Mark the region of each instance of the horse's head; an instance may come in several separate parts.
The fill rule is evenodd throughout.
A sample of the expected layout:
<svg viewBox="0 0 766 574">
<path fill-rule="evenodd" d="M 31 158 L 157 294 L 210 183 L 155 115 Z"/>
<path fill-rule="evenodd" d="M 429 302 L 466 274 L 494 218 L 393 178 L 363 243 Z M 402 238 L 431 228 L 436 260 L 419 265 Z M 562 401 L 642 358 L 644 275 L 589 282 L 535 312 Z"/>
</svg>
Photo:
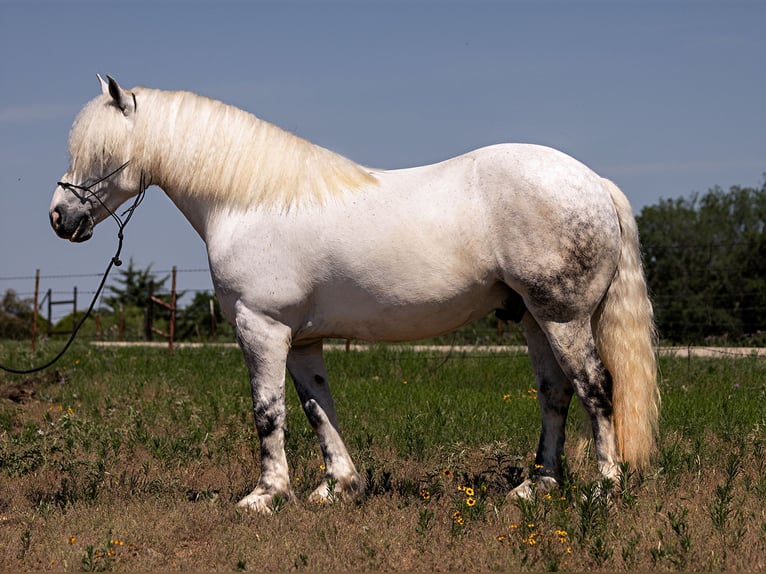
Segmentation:
<svg viewBox="0 0 766 574">
<path fill-rule="evenodd" d="M 131 136 L 135 120 L 136 102 L 134 94 L 123 89 L 108 75 L 108 82 L 98 76 L 103 93 L 88 103 L 78 115 L 71 129 L 69 142 L 70 166 L 55 190 L 50 207 L 50 219 L 52 227 L 60 237 L 77 242 L 85 241 L 92 236 L 94 226 L 114 212 L 127 199 L 142 191 L 143 182 L 138 167 L 131 164 L 133 143 Z"/>
</svg>

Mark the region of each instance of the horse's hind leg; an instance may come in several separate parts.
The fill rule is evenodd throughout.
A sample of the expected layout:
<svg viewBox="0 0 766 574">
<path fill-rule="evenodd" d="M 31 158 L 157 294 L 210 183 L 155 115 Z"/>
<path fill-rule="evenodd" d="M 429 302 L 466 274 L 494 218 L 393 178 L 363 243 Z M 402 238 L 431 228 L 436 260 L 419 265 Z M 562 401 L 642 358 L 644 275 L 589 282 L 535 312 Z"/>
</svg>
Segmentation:
<svg viewBox="0 0 766 574">
<path fill-rule="evenodd" d="M 559 366 L 545 335 L 531 314 L 527 312 L 523 318 L 524 333 L 526 338 L 531 362 L 535 375 L 538 392 L 537 396 L 542 416 L 542 427 L 535 462 L 533 477 L 526 480 L 512 491 L 511 495 L 526 498 L 532 498 L 534 485 L 545 491 L 556 485 L 562 476 L 562 460 L 565 438 L 565 429 L 569 406 L 574 392 L 571 383 Z"/>
<path fill-rule="evenodd" d="M 595 448 L 600 471 L 604 478 L 616 479 L 619 473 L 619 457 L 613 419 L 612 386 L 612 377 L 604 366 L 597 352 L 591 328 L 590 317 L 567 323 L 541 322 L 541 327 L 546 333 L 552 349 L 562 370 L 571 382 L 582 405 L 589 416 L 593 433 Z"/>
<path fill-rule="evenodd" d="M 325 475 L 321 484 L 310 496 L 310 501 L 320 503 L 340 496 L 357 497 L 363 491 L 363 482 L 354 464 L 338 431 L 337 416 L 326 373 L 321 341 L 311 345 L 292 348 L 288 354 L 287 367 L 293 380 L 304 411 L 318 438 L 325 462 Z"/>
</svg>

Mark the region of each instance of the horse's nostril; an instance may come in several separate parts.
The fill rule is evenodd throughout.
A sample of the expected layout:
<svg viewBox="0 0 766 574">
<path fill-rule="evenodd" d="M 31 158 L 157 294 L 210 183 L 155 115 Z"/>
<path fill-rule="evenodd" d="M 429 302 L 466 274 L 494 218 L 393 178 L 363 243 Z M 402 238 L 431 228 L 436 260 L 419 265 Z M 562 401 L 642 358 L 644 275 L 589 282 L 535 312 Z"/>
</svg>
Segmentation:
<svg viewBox="0 0 766 574">
<path fill-rule="evenodd" d="M 51 224 L 54 229 L 58 229 L 60 223 L 61 217 L 60 209 L 57 207 L 50 211 L 50 220 Z"/>
</svg>

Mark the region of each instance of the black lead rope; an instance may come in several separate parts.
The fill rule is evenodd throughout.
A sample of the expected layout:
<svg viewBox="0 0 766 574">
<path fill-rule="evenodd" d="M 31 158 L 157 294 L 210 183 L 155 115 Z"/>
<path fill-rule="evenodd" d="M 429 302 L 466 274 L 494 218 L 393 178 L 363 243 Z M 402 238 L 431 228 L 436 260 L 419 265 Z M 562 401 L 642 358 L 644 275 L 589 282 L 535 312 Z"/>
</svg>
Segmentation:
<svg viewBox="0 0 766 574">
<path fill-rule="evenodd" d="M 123 213 L 121 217 L 111 210 L 92 189 L 92 188 L 115 175 L 124 169 L 130 162 L 126 162 L 110 173 L 87 186 L 71 184 L 66 182 L 58 182 L 57 185 L 72 192 L 81 200 L 85 200 L 85 196 L 80 197 L 74 190 L 82 191 L 96 199 L 115 221 L 118 226 L 118 243 L 115 255 L 111 258 L 93 298 L 87 310 L 83 316 L 77 323 L 70 337 L 62 349 L 53 358 L 43 365 L 28 369 L 16 369 L 0 364 L 0 370 L 15 374 L 32 374 L 47 369 L 59 360 L 66 352 L 73 342 L 82 326 L 93 310 L 107 280 L 109 274 L 113 266 L 121 266 L 122 262 L 120 256 L 122 250 L 124 237 L 124 229 L 132 217 L 136 209 L 144 199 L 146 189 L 144 175 L 141 175 L 139 191 L 132 205 Z"/>
</svg>

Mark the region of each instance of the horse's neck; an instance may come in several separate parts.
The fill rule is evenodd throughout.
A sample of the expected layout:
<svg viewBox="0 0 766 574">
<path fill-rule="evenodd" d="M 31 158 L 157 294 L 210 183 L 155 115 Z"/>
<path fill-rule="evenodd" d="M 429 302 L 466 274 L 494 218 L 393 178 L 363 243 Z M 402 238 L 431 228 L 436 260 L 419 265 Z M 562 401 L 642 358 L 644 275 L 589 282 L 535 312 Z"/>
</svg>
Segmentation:
<svg viewBox="0 0 766 574">
<path fill-rule="evenodd" d="M 140 132 L 137 154 L 153 182 L 162 187 L 179 207 L 190 205 L 196 197 L 206 204 L 232 208 L 246 208 L 257 205 L 286 209 L 304 202 L 323 202 L 327 197 L 374 182 L 374 178 L 360 166 L 341 156 L 304 140 L 239 109 L 192 94 L 151 90 L 148 94 L 149 105 Z"/>
</svg>

